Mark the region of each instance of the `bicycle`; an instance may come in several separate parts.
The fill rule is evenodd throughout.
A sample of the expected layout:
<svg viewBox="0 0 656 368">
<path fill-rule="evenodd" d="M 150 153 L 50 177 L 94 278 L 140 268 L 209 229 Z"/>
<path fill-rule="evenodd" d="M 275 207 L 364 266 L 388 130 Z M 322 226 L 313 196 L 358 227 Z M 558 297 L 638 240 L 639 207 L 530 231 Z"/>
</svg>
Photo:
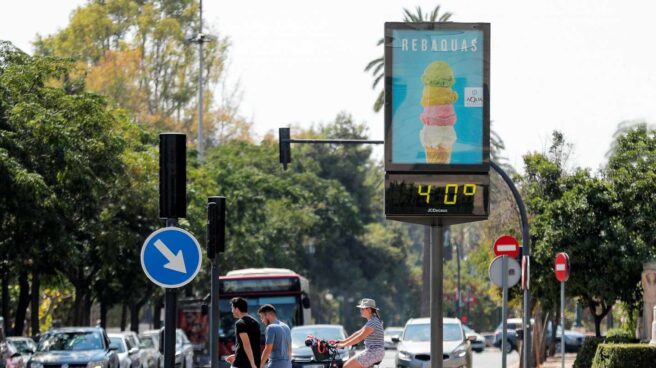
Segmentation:
<svg viewBox="0 0 656 368">
<path fill-rule="evenodd" d="M 339 341 L 331 340 L 327 341 L 310 335 L 305 338 L 305 345 L 311 348 L 316 362 L 324 362 L 330 357 L 330 363 L 328 368 L 338 368 L 336 361 L 336 357 L 339 353 L 338 349 L 336 345 Z M 382 361 L 378 361 L 368 368 L 378 368 Z"/>
<path fill-rule="evenodd" d="M 338 354 L 338 349 L 336 345 L 339 341 L 331 340 L 324 340 L 310 335 L 305 338 L 305 345 L 311 348 L 315 359 L 318 362 L 324 362 L 330 359 L 329 368 L 338 368 L 336 362 L 336 358 Z"/>
</svg>

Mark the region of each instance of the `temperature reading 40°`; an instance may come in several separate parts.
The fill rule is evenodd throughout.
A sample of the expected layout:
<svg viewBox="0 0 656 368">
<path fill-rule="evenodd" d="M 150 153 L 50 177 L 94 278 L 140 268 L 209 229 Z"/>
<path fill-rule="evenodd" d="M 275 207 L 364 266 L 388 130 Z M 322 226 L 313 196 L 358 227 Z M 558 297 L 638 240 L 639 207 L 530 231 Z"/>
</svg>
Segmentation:
<svg viewBox="0 0 656 368">
<path fill-rule="evenodd" d="M 469 183 L 463 185 L 451 183 L 447 183 L 443 188 L 444 194 L 441 202 L 445 205 L 456 205 L 459 197 L 470 197 L 475 196 L 477 189 L 477 185 Z M 432 185 L 417 185 L 417 194 L 421 197 L 421 200 L 428 204 L 430 202 L 432 190 L 436 187 Z"/>
</svg>

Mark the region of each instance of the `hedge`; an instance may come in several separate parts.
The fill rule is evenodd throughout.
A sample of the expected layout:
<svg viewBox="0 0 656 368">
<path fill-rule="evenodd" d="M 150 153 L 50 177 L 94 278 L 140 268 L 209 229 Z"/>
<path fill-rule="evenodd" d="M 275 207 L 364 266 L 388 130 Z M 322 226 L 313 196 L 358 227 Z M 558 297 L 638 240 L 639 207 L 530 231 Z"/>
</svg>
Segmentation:
<svg viewBox="0 0 656 368">
<path fill-rule="evenodd" d="M 593 360 L 595 356 L 598 345 L 604 343 L 608 344 L 613 343 L 613 344 L 638 342 L 638 340 L 629 338 L 629 336 L 617 335 L 605 338 L 595 337 L 586 337 L 576 357 L 573 368 L 591 368 Z"/>
<path fill-rule="evenodd" d="M 656 346 L 644 344 L 600 344 L 597 349 L 594 359 L 592 363 L 592 368 L 620 368 L 624 367 L 641 368 L 653 368 L 656 363 Z"/>
</svg>

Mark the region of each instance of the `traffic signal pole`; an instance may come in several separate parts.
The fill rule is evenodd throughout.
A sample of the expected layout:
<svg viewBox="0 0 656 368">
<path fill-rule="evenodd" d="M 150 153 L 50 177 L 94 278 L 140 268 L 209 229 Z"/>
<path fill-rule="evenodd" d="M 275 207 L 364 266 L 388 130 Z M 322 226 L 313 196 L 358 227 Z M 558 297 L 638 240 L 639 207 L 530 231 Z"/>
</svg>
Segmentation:
<svg viewBox="0 0 656 368">
<path fill-rule="evenodd" d="M 207 249 L 207 254 L 211 264 L 211 281 L 210 304 L 210 368 L 219 368 L 219 338 L 220 320 L 219 297 L 219 265 L 217 255 L 225 250 L 226 203 L 225 197 L 214 196 L 208 198 Z"/>
<path fill-rule="evenodd" d="M 166 227 L 177 227 L 179 218 L 186 218 L 186 135 L 179 133 L 161 133 L 159 147 L 159 190 L 160 194 L 159 203 L 160 218 L 166 219 Z M 164 348 L 164 368 L 175 368 L 175 357 L 177 298 L 177 292 L 175 288 L 166 288 L 165 295 L 165 305 Z"/>
<path fill-rule="evenodd" d="M 530 246 L 529 225 L 525 205 L 518 190 L 509 176 L 501 167 L 491 160 L 489 165 L 499 174 L 510 189 L 517 204 L 519 210 L 522 232 L 522 254 L 527 257 L 527 264 L 530 260 Z M 531 342 L 532 338 L 531 333 L 530 317 L 531 313 L 530 308 L 530 294 L 528 282 L 523 291 L 523 321 L 522 325 L 523 335 L 523 354 L 522 367 L 527 368 L 531 367 L 532 360 L 530 356 L 531 352 Z"/>
</svg>

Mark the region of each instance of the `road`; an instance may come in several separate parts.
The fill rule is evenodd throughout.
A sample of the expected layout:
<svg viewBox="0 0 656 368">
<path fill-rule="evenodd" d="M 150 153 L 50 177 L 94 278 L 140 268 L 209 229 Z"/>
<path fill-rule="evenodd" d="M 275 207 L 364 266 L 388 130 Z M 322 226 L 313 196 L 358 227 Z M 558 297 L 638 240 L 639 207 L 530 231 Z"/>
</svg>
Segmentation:
<svg viewBox="0 0 656 368">
<path fill-rule="evenodd" d="M 473 368 L 492 368 L 501 367 L 501 353 L 499 349 L 493 348 L 487 348 L 483 353 L 473 353 Z M 397 350 L 387 350 L 383 361 L 379 368 L 394 368 L 395 363 L 394 358 Z M 519 354 L 514 350 L 507 358 L 507 365 L 509 366 L 519 361 Z"/>
</svg>

